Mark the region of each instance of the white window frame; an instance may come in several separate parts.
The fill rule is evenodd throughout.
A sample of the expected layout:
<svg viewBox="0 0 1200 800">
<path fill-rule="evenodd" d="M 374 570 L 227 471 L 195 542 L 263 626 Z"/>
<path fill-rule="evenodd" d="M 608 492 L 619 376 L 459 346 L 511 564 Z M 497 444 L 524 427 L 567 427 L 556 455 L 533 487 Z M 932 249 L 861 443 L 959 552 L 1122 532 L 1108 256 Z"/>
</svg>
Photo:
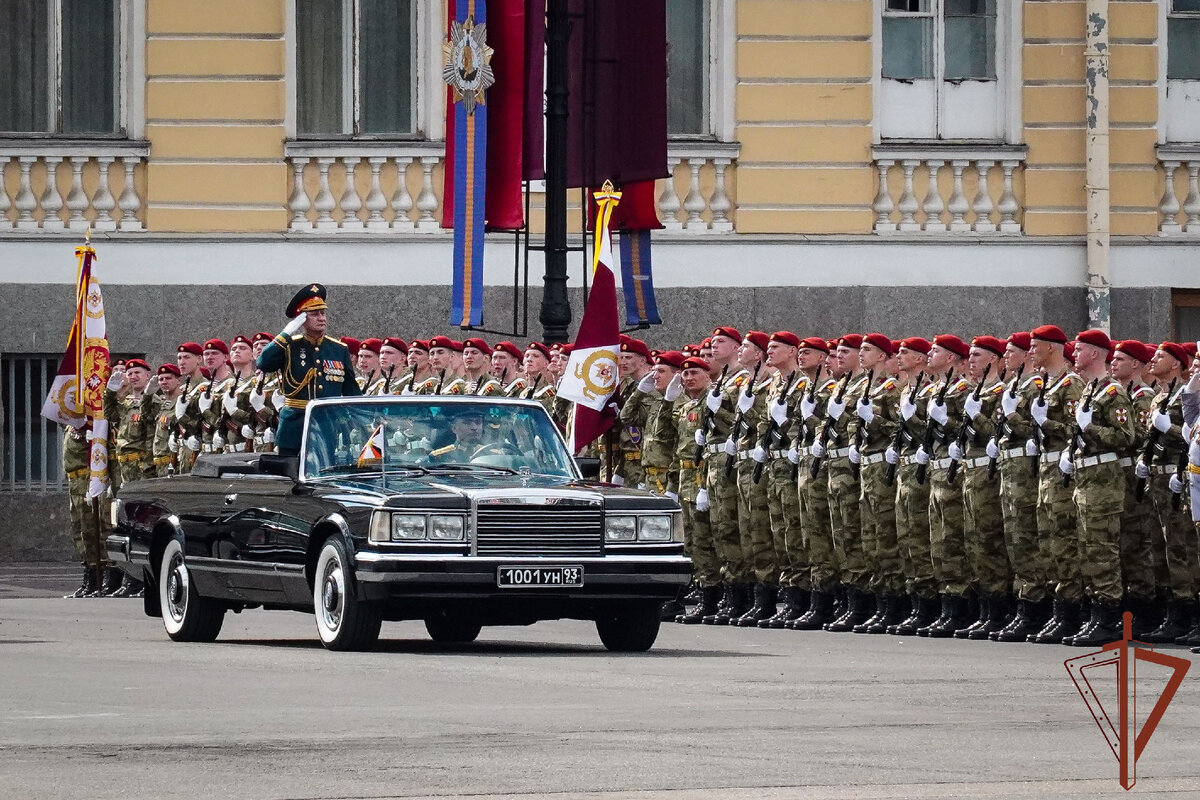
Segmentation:
<svg viewBox="0 0 1200 800">
<path fill-rule="evenodd" d="M 414 36 L 413 63 L 415 72 L 412 91 L 413 129 L 412 134 L 396 134 L 398 139 L 440 140 L 445 138 L 445 95 L 441 78 L 441 44 L 445 36 L 445 20 L 441 0 L 415 0 L 414 5 Z M 336 139 L 373 140 L 392 137 L 375 134 L 353 134 L 355 121 L 359 116 L 358 54 L 359 44 L 355 22 L 360 6 L 357 0 L 350 3 L 343 3 L 343 64 L 342 68 L 343 94 L 342 129 L 351 133 L 335 135 Z M 296 13 L 296 0 L 285 0 L 285 47 L 286 65 L 285 90 L 287 95 L 284 124 L 287 138 L 297 139 L 298 79 Z"/>
<path fill-rule="evenodd" d="M 884 141 L 980 141 L 1015 144 L 1021 142 L 1023 122 L 1021 108 L 1022 47 L 1023 3 L 1016 0 L 997 0 L 995 65 L 996 69 L 996 135 L 982 138 L 939 138 L 930 140 L 923 137 L 887 136 L 882 129 L 883 111 L 883 84 L 882 69 L 883 53 L 882 32 L 887 0 L 873 0 L 873 61 L 872 84 L 874 111 L 872 125 L 874 142 L 878 144 Z M 935 20 L 935 56 L 934 82 L 941 84 L 945 57 L 944 23 Z M 944 116 L 945 95 L 940 86 L 935 86 L 938 119 L 935 123 L 935 132 L 941 127 L 940 118 Z M 930 0 L 933 14 L 943 21 L 942 0 Z"/>
<path fill-rule="evenodd" d="M 1174 118 L 1188 119 L 1193 115 L 1200 115 L 1200 80 L 1172 80 L 1168 78 L 1169 46 L 1168 21 L 1171 16 L 1197 17 L 1196 14 L 1183 13 L 1177 14 L 1172 11 L 1173 0 L 1159 0 L 1159 82 L 1159 115 L 1157 129 L 1159 144 L 1200 142 L 1200 124 L 1193 125 L 1188 133 L 1181 135 L 1172 133 L 1170 121 Z M 1179 96 L 1188 93 L 1192 99 L 1188 102 Z M 1172 85 L 1176 86 L 1176 92 L 1171 91 Z"/>
<path fill-rule="evenodd" d="M 686 134 L 669 134 L 669 140 L 680 142 L 712 141 L 729 142 L 734 141 L 736 122 L 735 104 L 736 100 L 736 77 L 734 73 L 737 37 L 736 22 L 736 0 L 697 0 L 704 3 L 707 16 L 707 101 L 706 118 L 701 132 Z"/>
</svg>

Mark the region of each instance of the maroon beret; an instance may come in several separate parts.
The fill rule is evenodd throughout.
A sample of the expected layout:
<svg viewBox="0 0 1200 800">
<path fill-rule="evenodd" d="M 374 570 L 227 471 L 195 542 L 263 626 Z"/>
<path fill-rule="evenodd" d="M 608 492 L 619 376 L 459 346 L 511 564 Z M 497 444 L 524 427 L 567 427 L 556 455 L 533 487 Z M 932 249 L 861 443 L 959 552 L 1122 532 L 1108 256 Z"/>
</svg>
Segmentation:
<svg viewBox="0 0 1200 800">
<path fill-rule="evenodd" d="M 401 338 L 395 337 L 388 337 L 383 340 L 381 346 L 388 346 L 401 352 L 402 353 L 407 354 L 408 348 L 406 341 Z"/>
<path fill-rule="evenodd" d="M 796 347 L 800 347 L 800 339 L 796 334 L 790 331 L 781 330 L 775 332 L 770 335 L 769 340 L 779 342 L 789 346 Z"/>
<path fill-rule="evenodd" d="M 1007 342 L 996 337 L 988 335 L 974 337 L 970 346 L 987 350 L 999 356 L 1003 356 L 1007 347 Z"/>
<path fill-rule="evenodd" d="M 439 335 L 429 339 L 429 345 L 430 349 L 437 348 L 442 348 L 452 350 L 456 349 L 454 340 L 444 335 Z"/>
<path fill-rule="evenodd" d="M 743 343 L 747 342 L 757 347 L 761 350 L 765 352 L 769 343 L 769 336 L 764 332 L 751 330 L 746 333 L 743 339 Z"/>
<path fill-rule="evenodd" d="M 203 346 L 204 351 L 215 350 L 220 352 L 225 355 L 229 355 L 229 348 L 223 340 L 214 338 L 206 341 Z"/>
<path fill-rule="evenodd" d="M 1069 340 L 1066 334 L 1058 326 L 1052 325 L 1043 325 L 1033 329 L 1030 333 L 1032 338 L 1065 345 Z"/>
<path fill-rule="evenodd" d="M 362 340 L 360 344 L 360 350 L 366 350 L 379 355 L 384 340 L 375 337 L 371 337 Z"/>
<path fill-rule="evenodd" d="M 347 336 L 343 336 L 339 338 L 346 346 L 351 356 L 356 358 L 361 346 L 361 340 L 355 337 Z M 258 342 L 258 333 L 255 336 L 255 341 Z"/>
<path fill-rule="evenodd" d="M 1112 342 L 1107 334 L 1101 330 L 1095 329 L 1090 329 L 1078 333 L 1075 340 L 1078 343 L 1085 343 L 1107 351 L 1112 349 Z"/>
<path fill-rule="evenodd" d="M 646 343 L 638 339 L 630 337 L 625 335 L 621 335 L 620 342 L 620 348 L 621 352 L 633 353 L 644 357 L 650 360 L 651 356 L 650 349 Z"/>
<path fill-rule="evenodd" d="M 428 340 L 415 339 L 410 341 L 409 346 L 410 351 L 413 350 L 421 350 L 427 352 L 430 348 L 430 344 Z"/>
<path fill-rule="evenodd" d="M 126 369 L 139 368 L 146 370 L 148 373 L 150 370 L 150 366 L 145 360 L 137 358 L 132 358 L 125 363 Z"/>
<path fill-rule="evenodd" d="M 655 357 L 654 362 L 657 365 L 665 365 L 677 369 L 681 369 L 686 359 L 683 353 L 679 351 L 662 351 Z"/>
<path fill-rule="evenodd" d="M 186 342 L 179 345 L 177 349 L 177 353 L 190 353 L 197 356 L 202 355 L 204 348 L 199 344 L 195 342 Z"/>
<path fill-rule="evenodd" d="M 711 348 L 711 336 L 703 339 L 699 345 L 700 349 Z"/>
<path fill-rule="evenodd" d="M 1137 340 L 1125 340 L 1117 342 L 1114 346 L 1114 351 L 1118 351 L 1123 352 L 1143 364 L 1147 363 L 1152 359 L 1154 351 L 1149 346 L 1142 342 Z"/>
<path fill-rule="evenodd" d="M 481 338 L 471 337 L 473 338 L 468 338 L 463 341 L 463 349 L 470 347 L 480 351 L 482 354 L 490 356 L 492 352 L 492 348 Z"/>
<path fill-rule="evenodd" d="M 926 339 L 922 337 L 909 337 L 901 340 L 901 347 L 927 355 L 932 347 L 931 343 Z"/>
<path fill-rule="evenodd" d="M 889 356 L 893 355 L 892 340 L 888 337 L 880 333 L 869 333 L 863 337 L 863 344 L 869 344 L 877 348 Z"/>
<path fill-rule="evenodd" d="M 237 335 L 231 340 L 230 345 L 231 347 L 233 344 L 242 343 L 248 346 L 252 344 L 251 340 L 247 337 L 243 335 Z"/>
<path fill-rule="evenodd" d="M 563 355 L 569 356 L 573 352 L 575 345 L 570 343 L 562 343 L 559 348 L 559 352 Z"/>
<path fill-rule="evenodd" d="M 713 331 L 710 338 L 721 335 L 732 339 L 738 342 L 742 342 L 742 335 L 737 329 L 729 326 L 717 326 Z"/>
<path fill-rule="evenodd" d="M 548 347 L 544 344 L 540 342 L 535 341 L 529 343 L 526 348 L 526 351 L 530 350 L 534 350 L 539 352 L 547 358 L 550 358 L 551 353 Z"/>
<path fill-rule="evenodd" d="M 806 349 L 812 349 L 828 354 L 830 351 L 830 343 L 826 340 L 820 337 L 808 337 L 801 341 L 800 347 Z"/>
<path fill-rule="evenodd" d="M 711 368 L 708 362 L 698 357 L 690 357 L 681 362 L 681 369 L 700 369 L 706 372 L 710 372 Z"/>
<path fill-rule="evenodd" d="M 270 342 L 274 337 L 270 333 L 264 332 L 258 332 L 253 335 L 252 339 L 252 343 L 258 343 L 259 341 L 263 341 Z"/>
<path fill-rule="evenodd" d="M 861 347 L 863 339 L 862 335 L 858 334 L 845 334 L 837 339 L 836 344 L 837 347 L 845 346 L 856 350 Z"/>
<path fill-rule="evenodd" d="M 1031 347 L 1031 336 L 1030 332 L 1024 331 L 1019 331 L 1011 334 L 1008 338 L 1007 343 L 1012 345 L 1021 350 L 1028 352 Z"/>
<path fill-rule="evenodd" d="M 969 346 L 958 337 L 952 334 L 939 334 L 934 337 L 933 344 L 951 352 L 958 356 L 966 358 L 969 354 Z"/>
<path fill-rule="evenodd" d="M 1165 352 L 1177 360 L 1181 366 L 1189 365 L 1190 357 L 1185 348 L 1180 344 L 1174 342 L 1164 341 L 1159 345 L 1158 349 Z"/>
<path fill-rule="evenodd" d="M 158 375 L 171 374 L 177 377 L 181 377 L 181 371 L 177 365 L 173 363 L 164 363 L 158 367 L 156 372 Z"/>
<path fill-rule="evenodd" d="M 1192 358 L 1197 357 L 1198 350 L 1196 342 L 1192 341 L 1184 341 L 1182 346 Z"/>
<path fill-rule="evenodd" d="M 521 359 L 522 355 L 521 351 L 515 344 L 510 341 L 499 341 L 493 349 L 493 352 L 504 352 L 519 360 Z"/>
</svg>

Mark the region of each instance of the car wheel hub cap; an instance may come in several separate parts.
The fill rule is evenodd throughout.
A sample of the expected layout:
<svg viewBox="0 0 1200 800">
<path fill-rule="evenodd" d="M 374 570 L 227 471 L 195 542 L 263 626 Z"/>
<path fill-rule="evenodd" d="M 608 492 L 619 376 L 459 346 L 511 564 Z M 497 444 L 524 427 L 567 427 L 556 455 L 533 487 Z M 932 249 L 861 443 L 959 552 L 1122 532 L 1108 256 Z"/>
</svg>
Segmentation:
<svg viewBox="0 0 1200 800">
<path fill-rule="evenodd" d="M 168 601 L 172 615 L 176 619 L 181 619 L 185 610 L 187 587 L 187 577 L 186 572 L 182 564 L 176 564 L 171 572 L 168 584 Z"/>
<path fill-rule="evenodd" d="M 325 626 L 331 630 L 336 630 L 340 625 L 340 621 L 343 610 L 344 589 L 342 571 L 334 565 L 326 574 L 322 583 L 321 600 L 321 608 Z"/>
</svg>

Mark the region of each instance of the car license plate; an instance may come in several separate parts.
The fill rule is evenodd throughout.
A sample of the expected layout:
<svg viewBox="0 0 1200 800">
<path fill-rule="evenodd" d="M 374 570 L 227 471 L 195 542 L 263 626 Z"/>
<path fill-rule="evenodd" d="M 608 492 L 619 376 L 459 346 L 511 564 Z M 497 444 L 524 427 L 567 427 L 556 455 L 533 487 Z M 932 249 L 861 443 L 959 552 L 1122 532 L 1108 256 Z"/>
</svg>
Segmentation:
<svg viewBox="0 0 1200 800">
<path fill-rule="evenodd" d="M 584 570 L 582 566 L 500 566 L 497 570 L 497 585 L 501 588 L 545 588 L 582 587 Z"/>
</svg>

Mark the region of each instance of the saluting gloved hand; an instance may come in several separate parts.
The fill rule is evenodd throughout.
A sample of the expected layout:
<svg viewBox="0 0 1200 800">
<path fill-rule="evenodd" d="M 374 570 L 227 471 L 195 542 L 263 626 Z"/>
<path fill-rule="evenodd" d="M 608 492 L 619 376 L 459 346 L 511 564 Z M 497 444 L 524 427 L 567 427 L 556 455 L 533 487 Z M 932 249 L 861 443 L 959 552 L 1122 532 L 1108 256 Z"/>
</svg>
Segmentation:
<svg viewBox="0 0 1200 800">
<path fill-rule="evenodd" d="M 857 445 L 851 445 L 849 449 L 848 456 L 850 463 L 857 465 L 861 463 L 861 457 Z"/>
<path fill-rule="evenodd" d="M 706 398 L 705 405 L 712 413 L 716 413 L 720 408 L 722 400 L 721 394 L 717 390 L 716 386 L 714 385 L 713 390 L 709 392 Z"/>
<path fill-rule="evenodd" d="M 986 448 L 986 454 L 991 459 L 998 459 L 1000 454 L 997 441 L 995 437 L 988 440 Z"/>
<path fill-rule="evenodd" d="M 1036 424 L 1040 427 L 1044 425 L 1048 418 L 1048 405 L 1044 398 L 1037 398 L 1031 405 L 1031 414 Z"/>
<path fill-rule="evenodd" d="M 125 386 L 125 374 L 123 368 L 114 368 L 110 375 L 106 385 L 107 389 L 114 392 L 120 391 Z"/>
<path fill-rule="evenodd" d="M 872 402 L 866 397 L 860 399 L 857 405 L 856 410 L 858 417 L 865 423 L 869 425 L 874 420 L 875 416 Z"/>
<path fill-rule="evenodd" d="M 208 412 L 211 408 L 213 404 L 213 397 L 206 392 L 202 392 L 197 399 L 199 409 L 202 414 Z"/>
<path fill-rule="evenodd" d="M 174 453 L 178 453 L 179 449 L 179 444 L 175 433 L 169 435 L 167 446 L 169 452 Z"/>
<path fill-rule="evenodd" d="M 801 401 L 800 408 L 802 419 L 806 421 L 814 415 L 816 407 L 816 402 L 815 398 L 810 399 L 806 393 Z"/>
<path fill-rule="evenodd" d="M 824 458 L 827 452 L 827 448 L 818 441 L 813 443 L 811 450 L 813 456 L 817 458 Z"/>
<path fill-rule="evenodd" d="M 939 403 L 936 398 L 931 398 L 927 405 L 927 415 L 940 425 L 945 425 L 948 421 L 948 411 L 945 402 Z"/>
<path fill-rule="evenodd" d="M 185 441 L 185 446 L 190 450 L 194 452 L 199 452 L 201 449 L 201 440 L 196 436 L 191 434 Z"/>
<path fill-rule="evenodd" d="M 747 389 L 740 394 L 736 407 L 738 412 L 745 414 L 754 405 L 754 397 L 749 390 L 750 388 L 748 383 L 747 385 Z"/>
<path fill-rule="evenodd" d="M 256 413 L 262 411 L 266 403 L 266 398 L 261 386 L 253 390 L 249 397 L 249 401 L 252 408 Z"/>
<path fill-rule="evenodd" d="M 678 502 L 679 498 L 677 493 L 669 490 L 664 492 L 664 496 L 674 501 L 674 502 Z"/>
<path fill-rule="evenodd" d="M 143 395 L 151 395 L 157 392 L 159 388 L 159 382 L 157 374 L 150 377 L 143 391 Z"/>
<path fill-rule="evenodd" d="M 1075 473 L 1075 468 L 1068 454 L 1065 450 L 1060 457 L 1058 464 L 1060 471 L 1065 475 L 1071 475 Z"/>
<path fill-rule="evenodd" d="M 929 464 L 929 455 L 926 451 L 923 445 L 919 447 L 914 456 L 914 460 L 919 464 Z"/>
<path fill-rule="evenodd" d="M 222 396 L 222 407 L 227 414 L 232 414 L 236 412 L 238 405 L 236 395 L 231 391 Z"/>
<path fill-rule="evenodd" d="M 1157 410 L 1153 418 L 1153 424 L 1156 429 L 1163 433 L 1167 433 L 1171 426 L 1171 418 L 1168 413 Z"/>
<path fill-rule="evenodd" d="M 904 421 L 910 421 L 917 411 L 917 407 L 910 397 L 911 392 L 906 392 L 901 401 L 900 408 L 901 416 Z"/>
<path fill-rule="evenodd" d="M 702 428 L 698 428 L 695 433 L 694 438 L 696 445 L 700 447 L 706 446 L 707 440 L 707 436 L 705 430 Z"/>
<path fill-rule="evenodd" d="M 952 459 L 956 461 L 961 461 L 962 457 L 962 451 L 956 440 L 949 443 L 947 450 L 947 455 Z"/>
<path fill-rule="evenodd" d="M 779 401 L 772 404 L 770 408 L 770 418 L 775 422 L 777 426 L 782 426 L 787 422 L 788 416 L 788 410 L 785 402 Z"/>
<path fill-rule="evenodd" d="M 900 459 L 899 454 L 894 446 L 889 446 L 884 454 L 884 459 L 887 464 L 892 465 L 898 464 Z"/>
<path fill-rule="evenodd" d="M 182 418 L 186 413 L 188 402 L 188 398 L 182 394 L 175 400 L 175 414 L 177 419 Z"/>
<path fill-rule="evenodd" d="M 845 401 L 839 402 L 835 396 L 831 396 L 827 402 L 826 409 L 827 414 L 832 420 L 838 421 L 845 410 Z"/>
<path fill-rule="evenodd" d="M 1011 416 L 1016 413 L 1020 400 L 1019 396 L 1013 396 L 1011 392 L 1007 391 L 1002 395 L 1001 402 L 1001 407 L 1003 412 L 1006 417 Z"/>
<path fill-rule="evenodd" d="M 982 410 L 982 398 L 976 398 L 974 393 L 969 394 L 964 403 L 964 410 L 968 419 L 973 420 L 979 416 Z"/>
<path fill-rule="evenodd" d="M 651 372 L 649 372 L 640 379 L 637 385 L 638 390 L 644 393 L 649 393 L 655 390 L 655 375 Z"/>
<path fill-rule="evenodd" d="M 798 448 L 794 443 L 787 452 L 787 457 L 790 463 L 794 465 L 799 464 L 799 453 Z"/>
<path fill-rule="evenodd" d="M 303 326 L 306 320 L 307 316 L 306 312 L 302 312 L 285 325 L 282 334 L 285 337 L 289 337 L 299 331 Z"/>
<path fill-rule="evenodd" d="M 737 448 L 736 441 L 731 437 L 724 442 L 722 450 L 725 455 L 732 456 L 736 456 Z"/>
<path fill-rule="evenodd" d="M 1025 449 L 1025 455 L 1031 457 L 1038 456 L 1038 447 L 1037 442 L 1033 439 L 1031 439 L 1026 442 Z"/>
<path fill-rule="evenodd" d="M 1183 480 L 1181 480 L 1177 474 L 1171 474 L 1169 481 L 1169 489 L 1174 494 L 1181 494 L 1185 488 L 1185 484 Z"/>
<path fill-rule="evenodd" d="M 225 438 L 219 433 L 214 433 L 211 444 L 212 443 L 213 449 L 218 451 L 223 449 L 225 445 Z"/>
<path fill-rule="evenodd" d="M 697 493 L 695 501 L 695 507 L 697 511 L 707 511 L 709 508 L 709 499 L 707 489 L 700 489 Z"/>
<path fill-rule="evenodd" d="M 683 393 L 683 387 L 681 377 L 677 372 L 668 384 L 664 392 L 664 398 L 669 402 L 673 402 L 679 398 Z"/>
<path fill-rule="evenodd" d="M 275 436 L 273 428 L 267 428 L 264 432 L 263 436 L 263 440 L 264 444 L 273 444 L 275 441 Z"/>
<path fill-rule="evenodd" d="M 271 400 L 272 404 L 277 411 L 282 409 L 285 404 L 286 398 L 282 391 L 275 390 L 272 394 Z"/>
<path fill-rule="evenodd" d="M 1093 419 L 1094 409 L 1090 408 L 1085 409 L 1081 403 L 1077 408 L 1075 414 L 1075 418 L 1080 431 L 1081 432 L 1085 431 L 1090 425 Z"/>
<path fill-rule="evenodd" d="M 757 444 L 751 453 L 751 458 L 758 463 L 766 463 L 768 455 L 766 449 Z"/>
</svg>

